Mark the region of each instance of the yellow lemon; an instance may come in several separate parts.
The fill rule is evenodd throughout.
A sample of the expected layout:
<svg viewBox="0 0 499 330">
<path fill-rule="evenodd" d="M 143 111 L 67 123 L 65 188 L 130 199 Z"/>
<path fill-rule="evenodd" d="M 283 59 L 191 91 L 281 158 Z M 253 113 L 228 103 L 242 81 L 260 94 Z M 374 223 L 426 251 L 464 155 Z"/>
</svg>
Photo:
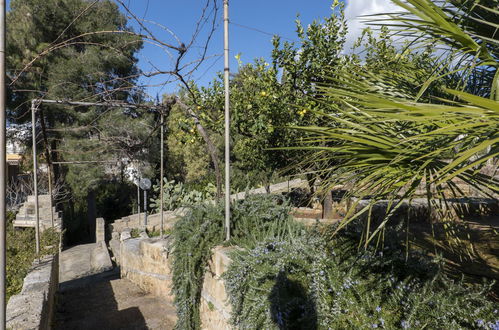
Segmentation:
<svg viewBox="0 0 499 330">
<path fill-rule="evenodd" d="M 265 97 L 267 94 L 265 91 L 263 91 L 259 94 L 261 94 L 261 96 Z"/>
</svg>

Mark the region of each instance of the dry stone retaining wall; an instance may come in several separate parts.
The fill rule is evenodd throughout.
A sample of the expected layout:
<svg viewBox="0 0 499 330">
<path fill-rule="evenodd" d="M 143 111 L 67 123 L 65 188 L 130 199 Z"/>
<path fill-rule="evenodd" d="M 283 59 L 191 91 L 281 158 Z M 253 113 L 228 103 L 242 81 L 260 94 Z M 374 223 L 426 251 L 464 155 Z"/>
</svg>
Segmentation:
<svg viewBox="0 0 499 330">
<path fill-rule="evenodd" d="M 206 273 L 205 274 L 203 286 L 201 294 L 200 311 L 201 324 L 203 329 L 231 329 L 229 322 L 231 311 L 232 309 L 228 301 L 228 297 L 225 288 L 225 282 L 221 277 L 228 268 L 231 262 L 229 255 L 236 247 L 221 247 L 215 247 L 212 251 L 212 256 Z"/>
<path fill-rule="evenodd" d="M 145 291 L 167 299 L 172 301 L 171 289 L 172 283 L 171 260 L 168 250 L 170 244 L 168 239 L 154 239 L 130 238 L 121 242 L 120 247 L 121 248 L 119 261 L 121 277 L 126 278 L 136 284 Z"/>
<path fill-rule="evenodd" d="M 35 260 L 31 269 L 24 280 L 22 289 L 20 294 L 11 297 L 7 305 L 7 329 L 14 329 L 24 330 L 35 329 L 51 329 L 53 319 L 55 300 L 54 300 L 58 285 L 58 255 L 54 256 L 47 256 L 39 261 Z"/>
<path fill-rule="evenodd" d="M 134 223 L 131 219 L 122 219 L 111 226 L 112 238 L 109 244 L 116 262 L 120 267 L 121 277 L 129 280 L 145 291 L 170 300 L 174 298 L 171 293 L 172 285 L 172 256 L 170 252 L 170 238 L 148 238 L 144 237 L 132 238 L 130 232 Z M 230 317 L 231 308 L 227 301 L 224 282 L 220 277 L 227 269 L 230 263 L 229 252 L 235 248 L 227 247 L 216 247 L 213 251 L 212 257 L 205 275 L 201 297 L 200 307 L 202 328 L 217 330 L 230 329 L 228 321 Z M 177 217 L 168 217 L 168 226 L 172 226 Z"/>
</svg>

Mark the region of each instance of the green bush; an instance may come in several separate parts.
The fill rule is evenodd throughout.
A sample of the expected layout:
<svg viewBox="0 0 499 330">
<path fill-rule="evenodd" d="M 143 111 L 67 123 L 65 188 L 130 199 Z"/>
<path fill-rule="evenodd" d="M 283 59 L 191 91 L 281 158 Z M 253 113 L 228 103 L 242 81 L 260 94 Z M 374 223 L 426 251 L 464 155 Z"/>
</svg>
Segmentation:
<svg viewBox="0 0 499 330">
<path fill-rule="evenodd" d="M 239 329 L 363 329 L 371 328 L 392 329 L 476 329 L 497 329 L 499 316 L 492 302 L 485 297 L 491 289 L 491 284 L 472 286 L 450 280 L 443 275 L 440 264 L 420 254 L 409 254 L 407 258 L 404 248 L 388 241 L 382 249 L 358 250 L 360 230 L 352 224 L 331 240 L 328 230 L 307 229 L 290 218 L 290 206 L 277 196 L 256 195 L 232 205 L 231 223 L 232 239 L 228 242 L 224 242 L 224 205 L 199 204 L 189 210 L 188 214 L 177 222 L 173 230 L 173 289 L 178 316 L 177 329 L 200 329 L 199 305 L 204 277 L 213 247 L 220 245 L 235 245 L 243 248 L 232 254 L 233 261 L 224 275 L 226 288 L 232 308 L 232 326 Z"/>
<path fill-rule="evenodd" d="M 10 212 L 7 216 L 7 232 L 6 261 L 6 297 L 7 302 L 11 296 L 20 292 L 22 287 L 23 281 L 36 257 L 35 244 L 35 232 L 33 228 L 14 229 L 12 222 L 16 215 Z M 40 241 L 41 255 L 57 254 L 59 247 L 59 240 L 60 234 L 52 229 L 47 229 L 41 236 Z"/>
<path fill-rule="evenodd" d="M 450 280 L 444 276 L 437 265 L 420 256 L 412 256 L 406 261 L 400 249 L 387 248 L 380 252 L 368 251 L 358 252 L 354 239 L 344 237 L 327 242 L 319 235 L 308 234 L 291 240 L 269 240 L 261 243 L 253 249 L 237 251 L 233 255 L 233 261 L 224 276 L 226 287 L 232 307 L 232 325 L 239 329 L 366 329 L 371 328 L 394 329 L 473 329 L 477 328 L 492 329 L 499 327 L 499 317 L 493 303 L 484 298 L 490 289 L 490 285 L 471 287 Z"/>
<path fill-rule="evenodd" d="M 222 244 L 237 245 L 244 248 L 253 248 L 260 241 L 268 239 L 277 239 L 297 235 L 303 230 L 302 226 L 292 221 L 289 214 L 290 210 L 289 206 L 277 197 L 253 195 L 244 200 L 233 204 L 231 209 L 232 237 L 231 241 L 224 243 L 224 206 L 220 204 L 199 204 L 189 210 L 187 215 L 176 223 L 172 233 L 173 239 L 173 290 L 178 317 L 176 329 L 200 329 L 199 309 L 200 295 L 205 271 L 210 258 L 212 248 Z"/>
</svg>

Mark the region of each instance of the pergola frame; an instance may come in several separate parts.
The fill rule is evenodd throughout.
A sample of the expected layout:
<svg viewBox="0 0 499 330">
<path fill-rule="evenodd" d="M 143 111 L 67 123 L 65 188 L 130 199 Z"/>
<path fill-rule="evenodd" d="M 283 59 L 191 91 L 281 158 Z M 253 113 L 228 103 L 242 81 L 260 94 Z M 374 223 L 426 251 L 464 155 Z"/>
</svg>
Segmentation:
<svg viewBox="0 0 499 330">
<path fill-rule="evenodd" d="M 40 251 L 39 217 L 37 170 L 38 170 L 36 144 L 36 113 L 40 104 L 44 103 L 49 104 L 57 104 L 75 106 L 96 106 L 113 107 L 139 109 L 139 108 L 152 109 L 158 111 L 161 116 L 161 136 L 160 147 L 161 151 L 160 170 L 160 230 L 160 237 L 163 238 L 164 228 L 163 194 L 164 156 L 164 116 L 167 106 L 161 105 L 132 104 L 130 103 L 114 101 L 108 102 L 85 102 L 65 100 L 37 99 L 33 99 L 31 103 L 32 127 L 33 170 L 33 189 L 35 196 L 35 231 L 36 249 L 37 255 Z M 49 189 L 52 227 L 54 225 L 53 204 L 53 200 L 51 182 L 51 170 L 49 165 Z M 64 164 L 105 163 L 111 161 L 77 161 L 73 162 L 57 162 L 52 164 Z"/>
</svg>

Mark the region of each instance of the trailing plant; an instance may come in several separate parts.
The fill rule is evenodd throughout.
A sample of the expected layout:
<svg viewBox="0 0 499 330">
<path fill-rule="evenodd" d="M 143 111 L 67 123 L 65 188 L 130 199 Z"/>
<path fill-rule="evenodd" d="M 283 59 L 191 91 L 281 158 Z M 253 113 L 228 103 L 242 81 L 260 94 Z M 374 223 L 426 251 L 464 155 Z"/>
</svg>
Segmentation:
<svg viewBox="0 0 499 330">
<path fill-rule="evenodd" d="M 279 240 L 285 240 L 298 235 L 304 230 L 302 226 L 291 220 L 289 206 L 279 196 L 253 195 L 233 204 L 231 210 L 231 227 L 232 237 L 229 242 L 224 242 L 224 205 L 207 203 L 197 204 L 191 208 L 186 215 L 175 224 L 172 234 L 173 240 L 173 290 L 178 318 L 176 329 L 200 329 L 199 308 L 200 296 L 205 272 L 211 255 L 211 251 L 215 246 L 223 244 L 234 244 L 244 248 L 252 248 L 261 241 L 274 239 Z"/>
<path fill-rule="evenodd" d="M 232 262 L 224 276 L 227 291 L 232 308 L 232 325 L 238 329 L 358 329 L 376 328 L 391 329 L 497 329 L 499 325 L 499 315 L 495 305 L 484 297 L 490 289 L 490 285 L 470 287 L 451 281 L 442 274 L 437 265 L 416 254 L 405 260 L 402 249 L 387 248 L 382 251 L 357 251 L 357 239 L 338 237 L 330 243 L 317 234 L 306 234 L 290 240 L 265 240 L 252 249 L 239 250 L 233 253 Z"/>
</svg>

